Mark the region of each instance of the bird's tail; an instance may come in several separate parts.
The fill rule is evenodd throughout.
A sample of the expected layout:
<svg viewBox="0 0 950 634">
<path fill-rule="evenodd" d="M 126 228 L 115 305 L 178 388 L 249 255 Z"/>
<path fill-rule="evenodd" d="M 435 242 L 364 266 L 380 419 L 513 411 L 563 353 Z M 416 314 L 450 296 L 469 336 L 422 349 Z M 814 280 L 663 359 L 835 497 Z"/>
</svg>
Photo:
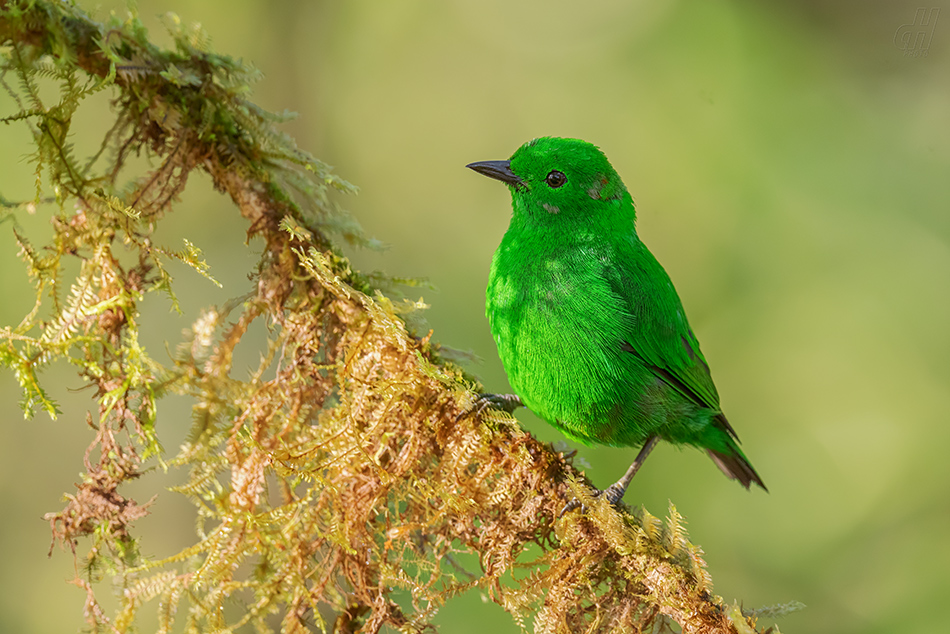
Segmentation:
<svg viewBox="0 0 950 634">
<path fill-rule="evenodd" d="M 738 445 L 738 438 L 726 419 L 720 414 L 717 418 L 712 429 L 716 429 L 717 442 L 706 444 L 705 448 L 710 457 L 725 475 L 740 482 L 748 490 L 753 482 L 764 490 L 769 491 Z M 709 446 L 714 445 L 715 449 Z"/>
<path fill-rule="evenodd" d="M 745 456 L 736 447 L 736 452 L 729 454 L 710 449 L 707 449 L 708 454 L 725 475 L 740 482 L 748 490 L 753 482 L 766 491 L 768 491 L 762 480 Z"/>
</svg>

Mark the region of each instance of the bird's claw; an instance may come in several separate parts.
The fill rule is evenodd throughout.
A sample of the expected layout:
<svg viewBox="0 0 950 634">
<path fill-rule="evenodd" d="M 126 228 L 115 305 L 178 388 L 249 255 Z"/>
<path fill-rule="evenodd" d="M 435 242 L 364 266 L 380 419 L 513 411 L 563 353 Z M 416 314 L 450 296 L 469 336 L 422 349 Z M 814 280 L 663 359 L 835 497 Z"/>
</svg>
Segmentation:
<svg viewBox="0 0 950 634">
<path fill-rule="evenodd" d="M 523 402 L 519 396 L 514 394 L 503 394 L 483 393 L 479 394 L 472 406 L 461 414 L 460 418 L 470 415 L 479 416 L 489 409 L 505 411 L 510 414 L 519 407 L 525 406 Z"/>
<path fill-rule="evenodd" d="M 611 506 L 617 506 L 622 499 L 625 491 L 615 483 L 615 484 L 603 490 L 595 489 L 591 489 L 591 497 L 596 499 L 603 495 Z M 584 504 L 575 496 L 563 507 L 558 516 L 559 519 L 575 509 L 580 508 L 582 513 L 587 513 L 588 507 Z"/>
<path fill-rule="evenodd" d="M 558 515 L 558 519 L 562 518 L 563 516 L 577 508 L 580 508 L 582 514 L 586 514 L 588 508 L 576 497 L 574 497 L 562 508 Z M 595 495 L 600 493 L 600 492 L 596 490 L 591 493 Z"/>
</svg>

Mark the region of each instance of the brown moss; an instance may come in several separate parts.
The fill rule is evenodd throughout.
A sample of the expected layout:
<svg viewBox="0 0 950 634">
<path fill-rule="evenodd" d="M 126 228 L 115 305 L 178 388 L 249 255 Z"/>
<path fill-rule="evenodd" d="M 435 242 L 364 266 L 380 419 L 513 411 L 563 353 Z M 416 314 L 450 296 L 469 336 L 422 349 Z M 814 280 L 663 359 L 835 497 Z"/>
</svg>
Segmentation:
<svg viewBox="0 0 950 634">
<path fill-rule="evenodd" d="M 57 411 L 36 380 L 36 366 L 69 355 L 98 394 L 95 439 L 86 456 L 87 475 L 63 511 L 49 515 L 55 538 L 74 547 L 91 538 L 86 570 L 107 559 L 109 574 L 121 577 L 120 610 L 109 617 L 96 601 L 98 575 L 75 580 L 87 593 L 86 618 L 93 631 L 129 631 L 143 605 L 156 603 L 162 632 L 182 618 L 189 632 L 253 625 L 267 631 L 278 614 L 283 632 L 309 632 L 315 623 L 334 632 L 425 631 L 445 600 L 478 588 L 525 626 L 533 619 L 536 632 L 647 632 L 668 616 L 688 632 L 733 632 L 733 620 L 710 591 L 701 551 L 689 543 L 674 507 L 664 530 L 646 510 L 635 516 L 592 499 L 568 460 L 519 429 L 507 415 L 469 416 L 472 382 L 457 368 L 440 360 L 427 338 L 411 337 L 388 297 L 372 290 L 332 248 L 332 238 L 360 239 L 351 220 L 327 202 L 327 190 L 352 188 L 274 129 L 274 119 L 242 98 L 246 73 L 235 61 L 197 49 L 192 33 L 177 32 L 175 53 L 154 48 L 135 18 L 103 28 L 64 3 L 0 3 L 0 38 L 16 52 L 5 66 L 27 86 L 50 58 L 63 81 L 62 100 L 54 109 L 25 94 L 22 112 L 10 120 L 30 122 L 49 142 L 35 160 L 51 185 L 66 183 L 79 214 L 55 213 L 55 236 L 45 260 L 21 238 L 22 255 L 37 287 L 38 302 L 59 283 L 62 254 L 76 254 L 85 262 L 67 301 L 52 303 L 49 322 L 38 320 L 38 308 L 0 338 L 2 361 L 17 372 L 28 407 Z M 151 227 L 165 215 L 195 169 L 207 172 L 265 243 L 254 296 L 224 309 L 209 309 L 197 318 L 172 367 L 160 367 L 138 344 L 137 304 L 145 292 L 172 290 L 162 262 L 174 257 L 209 275 L 197 249 L 173 250 L 151 243 Z M 195 432 L 170 464 L 190 470 L 190 482 L 175 489 L 194 501 L 200 521 L 196 544 L 161 561 L 144 560 L 135 550 L 131 524 L 148 510 L 117 491 L 160 451 L 154 424 L 156 399 L 169 390 L 194 398 Z M 88 92 L 107 88 L 115 91 L 116 123 L 102 143 L 109 163 L 93 171 L 80 170 L 64 144 L 71 114 Z M 266 321 L 271 335 L 260 366 L 247 381 L 231 376 L 232 352 L 256 319 Z M 116 183 L 127 157 L 149 153 L 158 165 L 125 190 Z M 125 271 L 110 253 L 116 236 L 138 253 L 138 266 Z M 585 496 L 590 512 L 555 518 L 571 495 Z M 228 622 L 218 606 L 227 597 L 245 597 L 241 615 Z M 58 126 L 45 125 L 55 109 Z"/>
</svg>

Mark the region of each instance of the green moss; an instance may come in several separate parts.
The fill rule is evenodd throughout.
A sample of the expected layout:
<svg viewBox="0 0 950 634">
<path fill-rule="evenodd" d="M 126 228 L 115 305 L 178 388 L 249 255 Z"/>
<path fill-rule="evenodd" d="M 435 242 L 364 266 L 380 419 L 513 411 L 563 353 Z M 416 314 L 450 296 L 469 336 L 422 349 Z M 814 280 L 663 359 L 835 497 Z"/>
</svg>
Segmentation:
<svg viewBox="0 0 950 634">
<path fill-rule="evenodd" d="M 279 613 L 283 632 L 305 632 L 333 611 L 337 632 L 426 629 L 445 600 L 476 588 L 507 609 L 524 628 L 532 618 L 538 631 L 643 631 L 668 616 L 690 631 L 735 631 L 717 598 L 711 597 L 700 549 L 690 544 L 674 507 L 665 526 L 643 510 L 638 517 L 589 499 L 590 513 L 555 519 L 567 495 L 589 495 L 568 461 L 497 413 L 469 417 L 472 380 L 443 358 L 438 346 L 408 333 L 402 318 L 418 304 L 392 300 L 379 287 L 401 281 L 355 273 L 333 240 L 373 245 L 330 195 L 356 189 L 274 127 L 288 117 L 267 113 L 245 99 L 256 73 L 232 58 L 211 53 L 201 32 L 168 18 L 175 50 L 158 49 L 134 14 L 103 27 L 64 2 L 0 2 L 3 83 L 20 107 L 3 121 L 30 127 L 35 139 L 36 207 L 52 216 L 53 238 L 37 248 L 16 232 L 22 259 L 36 290 L 36 302 L 18 326 L 0 330 L 0 363 L 11 369 L 22 386 L 24 414 L 60 412 L 39 381 L 38 370 L 55 359 L 69 359 L 98 396 L 86 420 L 98 450 L 62 512 L 48 514 L 56 538 L 83 558 L 79 583 L 90 590 L 86 615 L 91 631 L 134 631 L 141 609 L 155 609 L 163 632 L 182 625 L 186 631 L 236 630 L 246 625 L 268 632 L 270 615 Z M 256 270 L 256 296 L 230 306 L 203 310 L 168 366 L 158 363 L 138 341 L 138 305 L 148 293 L 165 292 L 177 306 L 166 263 L 176 259 L 214 282 L 199 250 L 190 243 L 168 246 L 152 243 L 153 231 L 195 170 L 206 172 L 266 245 Z M 143 556 L 132 527 L 150 508 L 120 494 L 119 488 L 152 463 L 189 470 L 189 481 L 172 490 L 193 502 L 198 520 L 196 542 L 179 553 L 157 561 Z M 114 97 L 115 122 L 92 157 L 77 157 L 68 141 L 73 115 L 89 96 L 104 89 Z M 156 428 L 158 400 L 167 393 L 187 394 L 193 401 L 193 432 L 176 456 L 166 460 Z M 257 319 L 267 322 L 269 339 L 250 378 L 241 381 L 230 374 L 234 348 Z M 125 185 L 117 180 L 131 155 L 149 156 L 152 166 Z M 39 78 L 56 80 L 60 99 L 52 105 L 39 99 Z M 103 613 L 95 596 L 120 587 L 116 614 Z M 133 252 L 132 264 L 121 265 L 111 250 L 117 241 Z M 218 610 L 224 598 L 246 597 L 237 613 Z M 65 255 L 83 262 L 74 278 L 66 280 Z M 467 570 L 458 561 L 478 561 Z"/>
</svg>

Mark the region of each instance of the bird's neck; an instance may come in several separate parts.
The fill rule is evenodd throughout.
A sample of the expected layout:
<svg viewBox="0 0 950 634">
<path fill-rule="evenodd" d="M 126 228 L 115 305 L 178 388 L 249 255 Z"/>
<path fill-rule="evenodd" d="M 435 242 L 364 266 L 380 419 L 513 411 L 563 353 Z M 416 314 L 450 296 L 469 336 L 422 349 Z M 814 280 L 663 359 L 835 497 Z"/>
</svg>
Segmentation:
<svg viewBox="0 0 950 634">
<path fill-rule="evenodd" d="M 550 213 L 542 216 L 535 211 L 527 213 L 516 211 L 512 216 L 506 236 L 521 242 L 535 242 L 565 246 L 622 240 L 638 239 L 633 215 L 622 217 L 593 213 L 581 215 L 574 212 Z"/>
</svg>

